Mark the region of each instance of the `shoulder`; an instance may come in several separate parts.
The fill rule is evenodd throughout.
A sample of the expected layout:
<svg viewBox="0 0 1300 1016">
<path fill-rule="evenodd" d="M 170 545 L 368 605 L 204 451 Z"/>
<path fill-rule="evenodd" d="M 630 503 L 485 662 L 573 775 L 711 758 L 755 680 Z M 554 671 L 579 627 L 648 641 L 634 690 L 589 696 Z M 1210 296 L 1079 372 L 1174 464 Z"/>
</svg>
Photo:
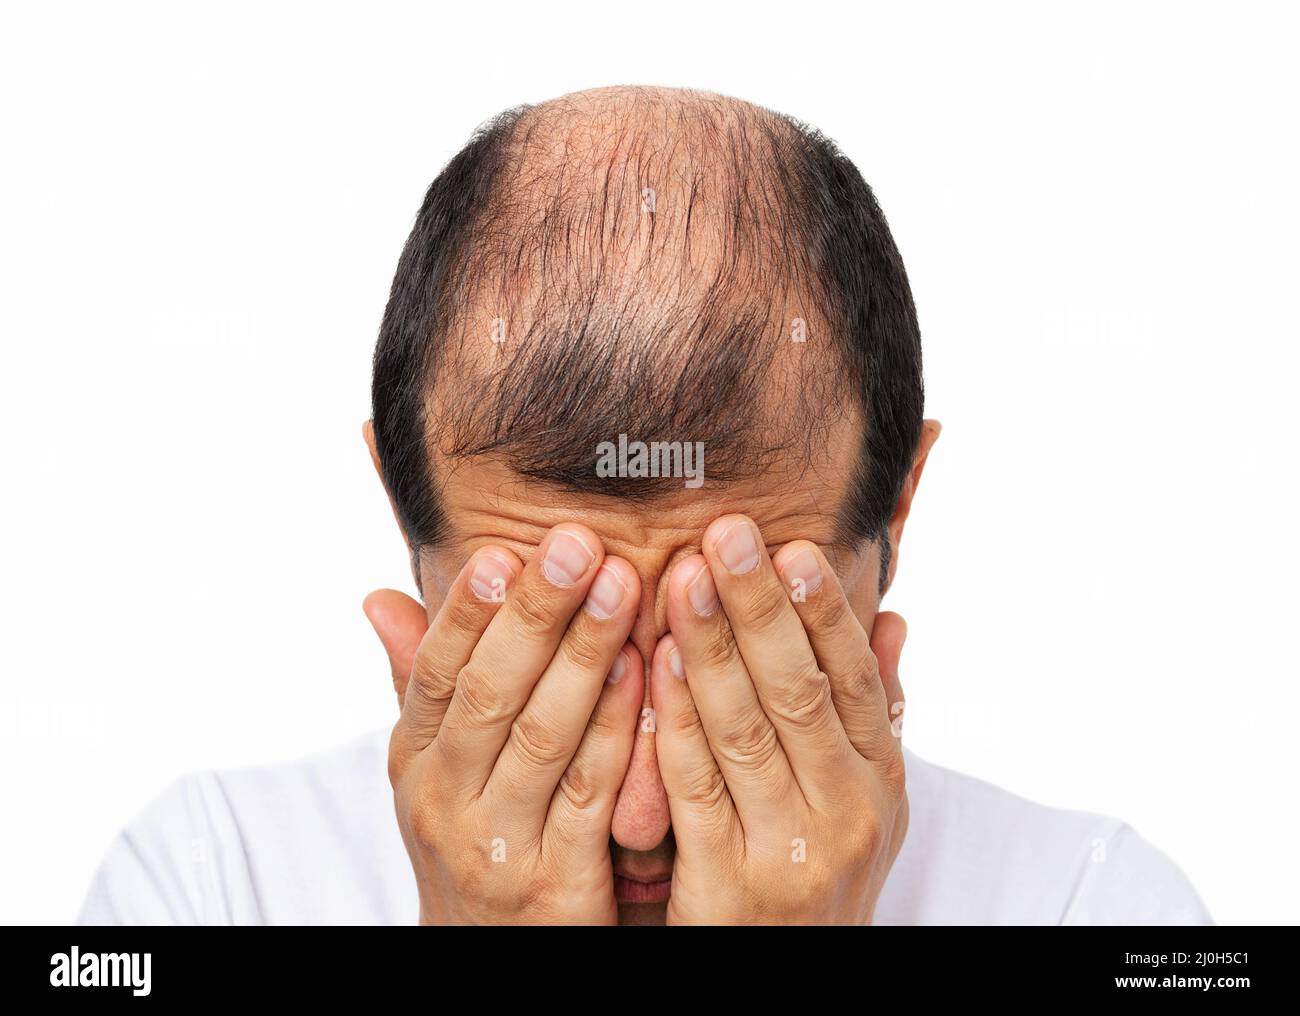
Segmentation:
<svg viewBox="0 0 1300 1016">
<path fill-rule="evenodd" d="M 114 840 L 94 879 L 80 918 L 86 924 L 395 923 L 414 919 L 414 888 L 394 819 L 386 774 L 387 732 L 377 732 L 331 751 L 289 764 L 193 774 L 174 783 Z"/>
<path fill-rule="evenodd" d="M 883 923 L 1048 924 L 1210 923 L 1209 915 L 1187 879 L 1175 864 L 1122 821 L 1090 813 L 1045 807 L 985 782 L 938 766 L 906 752 L 907 781 L 911 819 L 906 839 L 880 900 L 878 919 Z"/>
</svg>

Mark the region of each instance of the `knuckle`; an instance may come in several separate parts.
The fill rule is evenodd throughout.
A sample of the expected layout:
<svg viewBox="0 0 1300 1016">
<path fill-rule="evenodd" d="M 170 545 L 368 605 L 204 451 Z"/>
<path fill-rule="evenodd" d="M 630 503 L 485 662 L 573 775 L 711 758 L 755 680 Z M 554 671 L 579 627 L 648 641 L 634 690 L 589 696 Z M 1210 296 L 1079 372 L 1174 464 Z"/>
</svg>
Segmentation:
<svg viewBox="0 0 1300 1016">
<path fill-rule="evenodd" d="M 769 631 L 779 623 L 785 611 L 791 608 L 784 589 L 778 582 L 762 582 L 745 598 L 742 616 L 746 625 L 758 632 Z"/>
<path fill-rule="evenodd" d="M 499 691 L 473 669 L 469 664 L 460 671 L 456 684 L 456 692 L 472 723 L 477 725 L 492 727 L 496 726 L 504 721 L 507 711 L 506 703 Z"/>
<path fill-rule="evenodd" d="M 793 866 L 798 876 L 783 887 L 775 890 L 776 895 L 775 906 L 780 911 L 788 913 L 806 912 L 807 908 L 821 906 L 834 889 L 835 879 L 831 864 L 824 857 L 821 851 L 813 850 L 803 863 Z"/>
<path fill-rule="evenodd" d="M 511 726 L 510 742 L 514 750 L 525 765 L 536 770 L 545 770 L 557 765 L 568 757 L 568 749 L 561 738 L 542 721 L 531 715 L 520 715 Z"/>
<path fill-rule="evenodd" d="M 804 601 L 802 613 L 808 626 L 823 631 L 834 632 L 849 620 L 849 611 L 847 602 L 842 592 L 835 595 L 826 595 L 827 591 L 823 585 L 823 594 Z"/>
<path fill-rule="evenodd" d="M 871 683 L 879 683 L 880 679 L 877 659 L 864 637 L 855 656 L 851 671 L 852 676 L 862 684 L 864 688 L 869 687 Z"/>
<path fill-rule="evenodd" d="M 814 666 L 809 665 L 800 670 L 772 699 L 770 706 L 780 719 L 793 728 L 803 730 L 819 726 L 833 707 L 833 700 L 829 682 L 825 675 Z"/>
<path fill-rule="evenodd" d="M 892 800 L 897 800 L 905 798 L 906 792 L 906 779 L 905 762 L 902 752 L 895 745 L 878 766 L 881 782 Z"/>
<path fill-rule="evenodd" d="M 466 596 L 450 596 L 446 602 L 446 620 L 450 627 L 456 630 L 478 633 L 483 629 L 487 605 Z"/>
<path fill-rule="evenodd" d="M 418 656 L 407 689 L 407 695 L 414 693 L 423 702 L 429 704 L 444 702 L 455 692 L 456 680 L 436 666 L 433 662 Z"/>
<path fill-rule="evenodd" d="M 829 866 L 823 862 L 811 866 L 808 889 L 812 901 L 820 903 L 828 898 L 834 889 L 836 880 Z"/>
<path fill-rule="evenodd" d="M 686 803 L 709 811 L 721 805 L 728 792 L 725 779 L 716 765 L 698 767 L 687 775 L 683 782 L 682 796 Z"/>
<path fill-rule="evenodd" d="M 390 743 L 387 758 L 387 773 L 390 784 L 394 789 L 402 782 L 407 766 L 406 755 L 399 743 L 399 735 L 396 729 L 390 739 Z"/>
<path fill-rule="evenodd" d="M 426 798 L 418 797 L 407 805 L 407 825 L 414 845 L 424 853 L 437 853 L 442 843 L 445 830 L 440 810 L 433 806 L 432 802 Z"/>
<path fill-rule="evenodd" d="M 873 696 L 874 686 L 879 684 L 875 657 L 865 645 L 855 657 L 855 662 L 848 670 L 842 685 L 843 694 L 854 704 L 860 704 L 869 701 Z"/>
<path fill-rule="evenodd" d="M 692 702 L 688 702 L 683 708 L 671 711 L 669 716 L 672 732 L 683 740 L 699 737 L 704 737 L 707 741 L 707 736 L 697 709 Z"/>
<path fill-rule="evenodd" d="M 604 797 L 600 782 L 596 779 L 589 766 L 576 761 L 565 770 L 558 787 L 560 795 L 574 813 L 584 814 L 592 810 L 602 803 Z"/>
<path fill-rule="evenodd" d="M 718 750 L 737 767 L 749 769 L 761 769 L 771 762 L 779 749 L 779 742 L 774 728 L 762 712 L 756 710 L 741 720 L 727 725 L 718 733 Z"/>
<path fill-rule="evenodd" d="M 565 657 L 571 664 L 583 671 L 599 671 L 604 664 L 607 653 L 597 633 L 586 625 L 578 624 L 570 628 L 561 645 Z"/>
<path fill-rule="evenodd" d="M 516 591 L 511 603 L 514 621 L 520 632 L 526 637 L 535 638 L 547 635 L 553 631 L 559 622 L 558 612 L 547 592 L 536 583 L 521 583 Z"/>
<path fill-rule="evenodd" d="M 725 620 L 720 619 L 710 629 L 700 642 L 699 653 L 701 664 L 707 669 L 724 669 L 736 660 L 738 653 L 733 633 Z"/>
<path fill-rule="evenodd" d="M 494 907 L 497 902 L 496 898 L 500 890 L 497 880 L 492 879 L 492 860 L 477 851 L 463 851 L 457 859 L 449 864 L 458 892 L 465 898 L 482 902 Z"/>
<path fill-rule="evenodd" d="M 855 824 L 853 838 L 861 852 L 873 854 L 883 841 L 884 829 L 880 816 L 874 808 L 868 808 L 861 813 L 858 820 Z"/>
<path fill-rule="evenodd" d="M 617 738 L 626 731 L 631 731 L 631 725 L 621 723 L 616 711 L 610 708 L 602 695 L 589 719 L 586 736 L 594 742 L 606 741 Z"/>
</svg>

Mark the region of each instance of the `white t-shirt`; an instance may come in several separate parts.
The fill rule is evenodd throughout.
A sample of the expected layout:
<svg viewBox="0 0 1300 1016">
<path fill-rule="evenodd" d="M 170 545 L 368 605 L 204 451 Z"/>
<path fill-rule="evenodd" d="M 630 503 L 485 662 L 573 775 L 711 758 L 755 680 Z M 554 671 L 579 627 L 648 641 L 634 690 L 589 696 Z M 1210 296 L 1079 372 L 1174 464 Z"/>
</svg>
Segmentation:
<svg viewBox="0 0 1300 1016">
<path fill-rule="evenodd" d="M 194 775 L 178 781 L 115 840 L 93 882 L 79 921 L 85 924 L 409 924 L 417 921 L 418 903 L 412 871 L 397 828 L 386 770 L 387 732 L 383 730 L 328 754 L 290 765 Z M 876 924 L 1206 924 L 1211 918 L 1181 870 L 1124 824 L 1112 819 L 1036 805 L 983 782 L 931 764 L 907 752 L 906 769 L 911 816 L 908 834 L 876 906 Z"/>
</svg>

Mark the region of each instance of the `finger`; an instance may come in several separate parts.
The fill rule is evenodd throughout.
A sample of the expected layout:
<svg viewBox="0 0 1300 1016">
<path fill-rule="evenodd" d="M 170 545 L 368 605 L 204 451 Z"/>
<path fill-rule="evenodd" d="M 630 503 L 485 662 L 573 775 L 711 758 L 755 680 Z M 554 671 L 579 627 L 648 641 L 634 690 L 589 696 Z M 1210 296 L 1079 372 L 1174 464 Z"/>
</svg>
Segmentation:
<svg viewBox="0 0 1300 1016">
<path fill-rule="evenodd" d="M 400 707 L 411 671 L 418 646 L 429 626 L 428 618 L 424 606 L 410 596 L 393 589 L 381 589 L 370 593 L 362 603 L 363 611 L 381 642 L 388 658 L 394 687 Z"/>
<path fill-rule="evenodd" d="M 549 663 L 574 614 L 584 600 L 604 556 L 599 538 L 585 526 L 565 523 L 552 529 L 513 585 L 457 676 L 456 686 L 434 748 L 446 764 L 439 771 L 466 791 L 477 794 L 485 787 L 513 723 Z"/>
<path fill-rule="evenodd" d="M 402 713 L 394 729 L 391 745 L 400 759 L 422 751 L 437 738 L 460 672 L 522 567 L 517 557 L 503 547 L 485 547 L 473 553 L 451 585 L 432 623 L 428 626 L 413 655 L 402 695 Z M 389 655 L 392 660 L 402 648 L 395 646 Z M 398 657 L 393 665 L 400 666 L 401 661 Z"/>
<path fill-rule="evenodd" d="M 672 664 L 672 654 L 681 652 L 673 635 L 668 633 L 657 645 L 650 672 L 652 702 L 655 713 L 657 760 L 667 796 L 678 853 L 686 858 L 694 850 L 717 854 L 720 845 L 739 832 L 740 820 L 726 781 L 711 748 L 687 681 L 676 673 Z"/>
<path fill-rule="evenodd" d="M 615 806 L 631 758 L 644 692 L 644 669 L 639 651 L 629 643 L 615 656 L 577 750 L 559 782 L 549 806 L 543 834 L 545 849 L 566 849 L 602 862 L 609 859 L 609 839 Z"/>
<path fill-rule="evenodd" d="M 677 652 L 668 654 L 669 667 L 683 671 L 713 754 L 723 775 L 746 830 L 772 822 L 802 795 L 774 725 L 760 703 L 759 696 L 716 595 L 707 562 L 701 555 L 694 555 L 679 562 L 670 574 L 665 609 Z"/>
<path fill-rule="evenodd" d="M 640 593 L 639 577 L 631 564 L 619 558 L 607 556 L 590 586 L 588 597 L 573 619 L 527 701 L 515 719 L 483 794 L 529 829 L 542 829 L 551 801 L 591 722 L 594 708 L 635 621 Z M 587 798 L 591 787 L 578 787 L 578 797 Z"/>
<path fill-rule="evenodd" d="M 816 544 L 796 540 L 780 549 L 774 562 L 810 642 L 821 670 L 828 675 L 835 708 L 854 748 L 865 757 L 876 762 L 891 758 L 899 747 L 890 730 L 889 706 L 881 679 L 879 664 L 868 636 L 848 602 L 835 573 Z M 885 634 L 891 626 L 885 622 Z"/>
<path fill-rule="evenodd" d="M 879 612 L 874 620 L 871 638 L 871 646 L 878 662 L 881 682 L 886 696 L 891 724 L 891 732 L 896 739 L 902 738 L 905 699 L 899 676 L 899 665 L 902 651 L 907 635 L 907 624 L 901 616 L 893 612 Z"/>
<path fill-rule="evenodd" d="M 835 709 L 829 681 L 819 666 L 802 623 L 791 602 L 786 587 L 774 569 L 755 523 L 744 515 L 732 515 L 719 518 L 706 529 L 702 545 L 717 592 L 762 705 L 773 722 L 800 785 L 808 798 L 829 796 L 842 783 L 844 761 L 853 750 Z"/>
</svg>

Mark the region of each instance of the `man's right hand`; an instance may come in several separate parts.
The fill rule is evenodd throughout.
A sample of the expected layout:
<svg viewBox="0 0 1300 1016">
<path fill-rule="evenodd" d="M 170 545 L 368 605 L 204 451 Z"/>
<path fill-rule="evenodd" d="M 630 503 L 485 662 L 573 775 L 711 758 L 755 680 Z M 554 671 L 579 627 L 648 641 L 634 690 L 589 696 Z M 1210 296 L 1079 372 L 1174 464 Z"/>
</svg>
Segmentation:
<svg viewBox="0 0 1300 1016">
<path fill-rule="evenodd" d="M 526 567 L 511 551 L 495 546 L 478 549 L 456 578 L 431 625 L 424 630 L 424 609 L 402 594 L 387 590 L 367 597 L 366 610 L 388 652 L 403 709 L 390 740 L 389 767 L 400 829 L 416 874 L 423 923 L 614 923 L 617 918 L 609 844 L 613 809 L 631 754 L 643 693 L 643 668 L 639 652 L 627 642 L 637 611 L 641 583 L 632 565 L 605 555 L 600 541 L 587 527 L 567 523 L 553 528 Z"/>
</svg>

